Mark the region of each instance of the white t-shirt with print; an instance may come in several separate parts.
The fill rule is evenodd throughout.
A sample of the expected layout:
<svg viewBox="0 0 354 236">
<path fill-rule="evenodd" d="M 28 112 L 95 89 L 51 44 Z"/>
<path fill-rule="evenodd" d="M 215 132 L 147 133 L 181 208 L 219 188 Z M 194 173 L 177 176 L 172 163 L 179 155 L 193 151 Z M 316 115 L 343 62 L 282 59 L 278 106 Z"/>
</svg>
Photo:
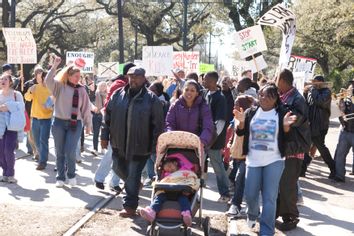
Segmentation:
<svg viewBox="0 0 354 236">
<path fill-rule="evenodd" d="M 246 161 L 246 165 L 253 167 L 257 167 L 266 166 L 276 161 L 282 160 L 281 155 L 279 151 L 278 145 L 279 119 L 278 115 L 274 109 L 267 111 L 263 111 L 260 106 L 256 113 L 252 119 L 250 123 L 249 149 Z"/>
</svg>

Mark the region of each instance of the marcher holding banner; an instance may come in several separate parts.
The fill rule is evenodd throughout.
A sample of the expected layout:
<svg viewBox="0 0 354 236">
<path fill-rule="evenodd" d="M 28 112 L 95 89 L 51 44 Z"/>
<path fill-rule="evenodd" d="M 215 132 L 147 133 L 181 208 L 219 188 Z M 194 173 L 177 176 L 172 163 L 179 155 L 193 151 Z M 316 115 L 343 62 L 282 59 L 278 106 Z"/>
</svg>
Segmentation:
<svg viewBox="0 0 354 236">
<path fill-rule="evenodd" d="M 73 64 L 61 70 L 57 76 L 57 79 L 54 79 L 57 68 L 61 61 L 60 57 L 55 57 L 52 67 L 45 79 L 45 82 L 56 99 L 54 109 L 54 121 L 52 127 L 52 133 L 54 138 L 56 157 L 56 166 L 57 168 L 56 187 L 64 187 L 66 176 L 68 177 L 68 182 L 70 186 L 76 186 L 76 175 L 75 171 L 76 165 L 76 149 L 80 136 L 83 124 L 85 125 L 87 134 L 90 132 L 92 120 L 90 102 L 85 88 L 79 84 L 80 76 L 80 71 L 84 64 L 80 59 Z"/>
</svg>

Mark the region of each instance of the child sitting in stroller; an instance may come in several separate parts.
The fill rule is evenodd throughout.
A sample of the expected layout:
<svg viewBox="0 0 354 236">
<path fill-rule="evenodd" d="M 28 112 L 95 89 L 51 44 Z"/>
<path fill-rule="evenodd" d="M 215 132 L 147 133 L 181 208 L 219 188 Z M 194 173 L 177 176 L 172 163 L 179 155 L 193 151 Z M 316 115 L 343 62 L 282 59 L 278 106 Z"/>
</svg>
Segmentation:
<svg viewBox="0 0 354 236">
<path fill-rule="evenodd" d="M 194 190 L 199 188 L 196 174 L 193 171 L 194 167 L 185 156 L 179 153 L 168 155 L 162 163 L 162 179 L 159 183 L 164 183 L 183 184 L 191 186 Z M 143 218 L 151 223 L 155 220 L 156 214 L 160 211 L 163 204 L 167 199 L 167 194 L 163 191 L 157 191 L 150 206 L 148 206 L 140 210 L 140 214 Z M 184 224 L 189 227 L 192 225 L 191 206 L 189 199 L 190 193 L 184 192 L 178 194 L 177 200 L 178 200 L 181 210 L 181 215 L 183 219 Z"/>
</svg>

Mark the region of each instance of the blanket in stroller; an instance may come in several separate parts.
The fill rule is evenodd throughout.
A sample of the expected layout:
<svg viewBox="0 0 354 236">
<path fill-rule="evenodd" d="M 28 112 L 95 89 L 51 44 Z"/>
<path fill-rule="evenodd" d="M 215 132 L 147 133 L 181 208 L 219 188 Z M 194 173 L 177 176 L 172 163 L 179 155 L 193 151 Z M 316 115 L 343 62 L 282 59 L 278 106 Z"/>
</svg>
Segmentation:
<svg viewBox="0 0 354 236">
<path fill-rule="evenodd" d="M 192 171 L 186 170 L 179 170 L 175 172 L 174 172 L 167 176 L 162 179 L 159 183 L 172 183 L 178 185 L 186 185 L 191 187 L 192 189 L 197 191 L 199 189 L 200 183 L 199 183 L 197 175 Z"/>
</svg>

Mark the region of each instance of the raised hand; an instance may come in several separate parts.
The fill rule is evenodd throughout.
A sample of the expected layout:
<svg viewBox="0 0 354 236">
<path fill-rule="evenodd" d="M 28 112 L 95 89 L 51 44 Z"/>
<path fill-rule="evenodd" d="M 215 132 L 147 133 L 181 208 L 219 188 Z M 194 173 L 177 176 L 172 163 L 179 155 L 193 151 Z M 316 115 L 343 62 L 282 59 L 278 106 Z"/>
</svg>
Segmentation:
<svg viewBox="0 0 354 236">
<path fill-rule="evenodd" d="M 62 61 L 60 57 L 54 55 L 53 58 L 53 63 L 52 67 L 56 69 L 59 65 L 61 62 Z"/>
<path fill-rule="evenodd" d="M 296 122 L 297 118 L 297 116 L 295 115 L 291 115 L 291 112 L 287 112 L 286 115 L 285 115 L 283 120 L 284 126 L 290 126 Z"/>
<path fill-rule="evenodd" d="M 235 109 L 233 110 L 234 118 L 238 120 L 240 123 L 244 123 L 245 119 L 245 114 L 242 107 L 241 109 L 240 107 L 240 110 Z"/>
</svg>

